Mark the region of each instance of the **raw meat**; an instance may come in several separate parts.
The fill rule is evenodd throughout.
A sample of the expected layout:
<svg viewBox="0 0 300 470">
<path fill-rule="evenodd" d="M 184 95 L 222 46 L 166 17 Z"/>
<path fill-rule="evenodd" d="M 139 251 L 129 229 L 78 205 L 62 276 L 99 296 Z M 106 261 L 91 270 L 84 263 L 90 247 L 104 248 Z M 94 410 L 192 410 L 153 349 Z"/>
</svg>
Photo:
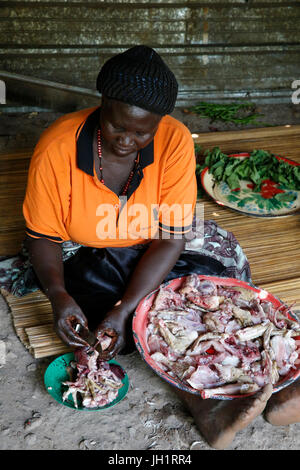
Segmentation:
<svg viewBox="0 0 300 470">
<path fill-rule="evenodd" d="M 293 337 L 300 337 L 300 323 L 288 318 L 288 307 L 282 306 L 276 309 L 271 302 L 261 300 L 256 292 L 234 286 L 220 286 L 209 280 L 200 279 L 197 274 L 188 275 L 181 287 L 176 292 L 170 287 L 161 287 L 148 315 L 147 334 L 148 351 L 152 359 L 167 373 L 196 390 L 200 390 L 203 399 L 219 394 L 241 394 L 254 392 L 268 383 L 275 384 L 292 369 L 296 369 L 300 361 L 299 342 Z"/>
<path fill-rule="evenodd" d="M 93 408 L 102 407 L 112 402 L 118 395 L 119 389 L 123 387 L 122 379 L 124 378 L 123 370 L 117 365 L 102 361 L 98 359 L 99 353 L 94 349 L 89 355 L 89 348 L 81 348 L 75 351 L 75 364 L 77 371 L 77 375 L 74 381 L 67 381 L 62 383 L 69 388 L 63 394 L 63 401 L 67 400 L 70 394 L 72 395 L 75 407 L 78 408 L 78 404 L 77 395 L 81 396 L 82 402 L 82 406 L 88 408 Z"/>
</svg>

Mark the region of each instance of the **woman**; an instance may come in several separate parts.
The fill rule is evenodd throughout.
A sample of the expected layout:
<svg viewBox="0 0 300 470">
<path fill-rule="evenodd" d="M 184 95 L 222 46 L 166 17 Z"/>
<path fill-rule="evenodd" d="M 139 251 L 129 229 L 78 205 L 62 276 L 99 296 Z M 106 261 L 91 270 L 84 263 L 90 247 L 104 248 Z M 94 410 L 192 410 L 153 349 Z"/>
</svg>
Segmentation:
<svg viewBox="0 0 300 470">
<path fill-rule="evenodd" d="M 190 133 L 184 125 L 169 116 L 175 106 L 178 85 L 174 75 L 154 50 L 144 46 L 137 46 L 106 61 L 99 74 L 96 86 L 102 95 L 101 107 L 81 111 L 64 116 L 53 124 L 41 137 L 31 161 L 23 210 L 26 222 L 27 246 L 34 271 L 27 270 L 22 279 L 22 293 L 39 288 L 43 290 L 52 304 L 56 331 L 64 342 L 73 347 L 86 346 L 85 341 L 75 332 L 75 325 L 79 323 L 99 333 L 104 331 L 116 340 L 103 356 L 107 360 L 118 354 L 132 351 L 131 321 L 133 312 L 141 299 L 165 281 L 191 273 L 236 277 L 251 281 L 248 263 L 234 237 L 210 222 L 204 223 L 204 245 L 199 247 L 199 238 L 194 239 L 197 219 L 193 218 L 197 194 L 194 148 Z M 213 400 L 202 400 L 191 394 L 176 389 L 177 393 L 191 411 L 202 434 L 213 447 L 223 448 L 229 445 L 236 434 L 264 410 L 273 388 L 269 385 L 253 397 L 221 402 Z M 66 249 L 71 240 L 71 251 Z"/>
<path fill-rule="evenodd" d="M 203 264 L 201 271 L 205 274 L 224 272 L 224 266 L 214 259 L 194 257 L 193 263 L 183 256 L 179 265 L 171 272 L 185 245 L 185 239 L 191 230 L 197 190 L 195 171 L 194 145 L 189 131 L 180 123 L 167 115 L 174 109 L 177 93 L 177 83 L 173 74 L 152 49 L 140 46 L 112 58 L 103 67 L 98 75 L 97 88 L 102 94 L 101 108 L 84 110 L 65 116 L 54 123 L 43 135 L 36 148 L 30 164 L 27 190 L 23 208 L 28 238 L 27 244 L 38 281 L 53 305 L 57 332 L 68 345 L 76 347 L 85 344 L 74 331 L 73 324 L 79 322 L 99 331 L 108 328 L 118 333 L 118 339 L 106 358 L 112 357 L 126 345 L 126 328 L 132 313 L 140 300 L 163 281 L 187 273 Z M 73 257 L 62 264 L 60 243 L 70 239 L 84 246 Z M 141 206 L 146 209 L 146 216 L 140 218 L 140 234 L 135 229 L 133 213 Z M 171 207 L 174 203 L 184 210 L 175 211 L 168 224 L 167 211 L 160 211 L 155 205 Z M 108 233 L 100 233 L 105 227 L 107 220 Z"/>
</svg>

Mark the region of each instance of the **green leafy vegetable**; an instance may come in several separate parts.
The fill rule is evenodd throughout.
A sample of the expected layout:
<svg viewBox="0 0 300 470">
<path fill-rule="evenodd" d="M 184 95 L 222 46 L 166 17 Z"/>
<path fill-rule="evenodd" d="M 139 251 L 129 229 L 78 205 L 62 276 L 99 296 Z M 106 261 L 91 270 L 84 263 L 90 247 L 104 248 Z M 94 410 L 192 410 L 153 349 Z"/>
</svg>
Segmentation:
<svg viewBox="0 0 300 470">
<path fill-rule="evenodd" d="M 205 153 L 205 163 L 202 167 L 209 167 L 209 171 L 213 176 L 216 182 L 225 181 L 231 189 L 235 189 L 239 187 L 241 180 L 251 181 L 254 185 L 254 191 L 260 191 L 263 180 L 270 179 L 276 183 L 280 184 L 282 188 L 300 191 L 300 166 L 294 166 L 283 160 L 275 157 L 275 155 L 263 150 L 255 150 L 246 158 L 234 158 L 222 153 L 219 147 L 215 147 L 212 151 L 207 150 Z M 280 200 L 284 197 L 278 194 L 276 199 Z"/>
<path fill-rule="evenodd" d="M 188 109 L 193 113 L 197 114 L 202 117 L 210 118 L 211 122 L 217 121 L 230 122 L 239 125 L 253 124 L 269 126 L 269 124 L 262 122 L 257 121 L 257 118 L 261 116 L 261 115 L 254 112 L 256 107 L 256 105 L 252 103 L 236 103 L 222 104 L 203 102 L 201 102 Z"/>
</svg>

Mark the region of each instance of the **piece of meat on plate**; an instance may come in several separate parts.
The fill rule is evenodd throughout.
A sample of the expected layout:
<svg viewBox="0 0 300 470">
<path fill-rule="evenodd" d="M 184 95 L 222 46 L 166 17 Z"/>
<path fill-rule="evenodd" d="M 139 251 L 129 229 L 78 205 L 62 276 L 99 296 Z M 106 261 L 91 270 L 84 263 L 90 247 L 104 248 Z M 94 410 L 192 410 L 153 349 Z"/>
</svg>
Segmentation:
<svg viewBox="0 0 300 470">
<path fill-rule="evenodd" d="M 186 295 L 193 293 L 198 294 L 202 296 L 213 296 L 217 295 L 217 287 L 213 281 L 204 279 L 200 279 L 197 274 L 194 273 L 188 276 L 187 276 L 183 284 L 179 290 L 180 293 Z"/>
<path fill-rule="evenodd" d="M 160 287 L 160 288 L 156 296 L 152 306 L 152 310 L 162 310 L 172 308 L 176 309 L 176 308 L 180 309 L 185 308 L 185 301 L 184 297 L 179 293 L 175 291 L 170 287 L 166 286 L 167 287 Z"/>
<path fill-rule="evenodd" d="M 296 350 L 296 343 L 293 338 L 276 335 L 271 338 L 270 343 L 278 368 L 279 375 L 284 375 L 288 373 L 288 372 L 293 366 L 298 357 L 298 353 Z"/>
<path fill-rule="evenodd" d="M 220 378 L 217 372 L 212 370 L 209 366 L 202 365 L 197 367 L 196 371 L 192 373 L 187 382 L 192 387 L 197 390 L 202 390 L 202 389 L 221 384 Z"/>
<path fill-rule="evenodd" d="M 160 333 L 168 344 L 175 352 L 180 353 L 184 353 L 186 350 L 198 336 L 198 333 L 194 330 L 188 330 L 184 328 L 178 328 L 176 332 L 171 330 L 168 326 L 163 320 L 159 320 L 158 325 Z"/>
</svg>

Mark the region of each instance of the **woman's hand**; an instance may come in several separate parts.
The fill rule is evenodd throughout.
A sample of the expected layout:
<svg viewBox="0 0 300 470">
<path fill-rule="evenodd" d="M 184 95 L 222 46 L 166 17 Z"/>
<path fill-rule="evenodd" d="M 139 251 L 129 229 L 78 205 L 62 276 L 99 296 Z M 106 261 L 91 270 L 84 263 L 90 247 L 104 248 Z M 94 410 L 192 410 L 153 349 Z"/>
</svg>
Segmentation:
<svg viewBox="0 0 300 470">
<path fill-rule="evenodd" d="M 72 347 L 78 347 L 87 346 L 87 344 L 75 331 L 76 324 L 79 323 L 85 327 L 89 326 L 88 325 L 87 319 L 78 305 L 72 297 L 65 291 L 57 294 L 51 298 L 51 302 L 53 310 L 55 326 L 55 331 L 65 344 Z"/>
<path fill-rule="evenodd" d="M 87 327 L 87 320 L 80 308 L 72 297 L 68 293 L 65 288 L 64 281 L 64 271 L 62 257 L 62 248 L 60 244 L 46 239 L 36 239 L 27 237 L 26 242 L 26 246 L 29 252 L 29 256 L 35 272 L 42 286 L 43 291 L 51 303 L 53 311 L 55 324 L 55 330 L 60 338 L 69 346 L 76 347 L 87 346 L 87 343 L 79 337 L 74 328 L 77 322 Z"/>
<path fill-rule="evenodd" d="M 95 331 L 95 335 L 99 338 L 100 337 L 107 336 L 111 338 L 111 341 L 107 349 L 103 350 L 102 354 L 99 356 L 104 360 L 110 360 L 122 350 L 126 346 L 127 326 L 129 320 L 130 314 L 127 308 L 118 301 L 115 305 L 106 315 L 104 319 L 98 326 Z"/>
<path fill-rule="evenodd" d="M 101 333 L 111 337 L 111 343 L 109 347 L 103 351 L 100 357 L 107 361 L 112 358 L 126 346 L 132 338 L 131 319 L 134 312 L 142 298 L 158 287 L 165 278 L 175 264 L 180 254 L 184 247 L 184 240 L 172 238 L 168 240 L 161 239 L 157 240 L 153 240 L 150 246 L 143 255 L 139 261 L 132 274 L 125 292 L 122 297 L 122 301 L 118 301 L 112 309 L 107 314 L 105 318 L 96 329 L 95 334 L 101 341 Z"/>
</svg>

